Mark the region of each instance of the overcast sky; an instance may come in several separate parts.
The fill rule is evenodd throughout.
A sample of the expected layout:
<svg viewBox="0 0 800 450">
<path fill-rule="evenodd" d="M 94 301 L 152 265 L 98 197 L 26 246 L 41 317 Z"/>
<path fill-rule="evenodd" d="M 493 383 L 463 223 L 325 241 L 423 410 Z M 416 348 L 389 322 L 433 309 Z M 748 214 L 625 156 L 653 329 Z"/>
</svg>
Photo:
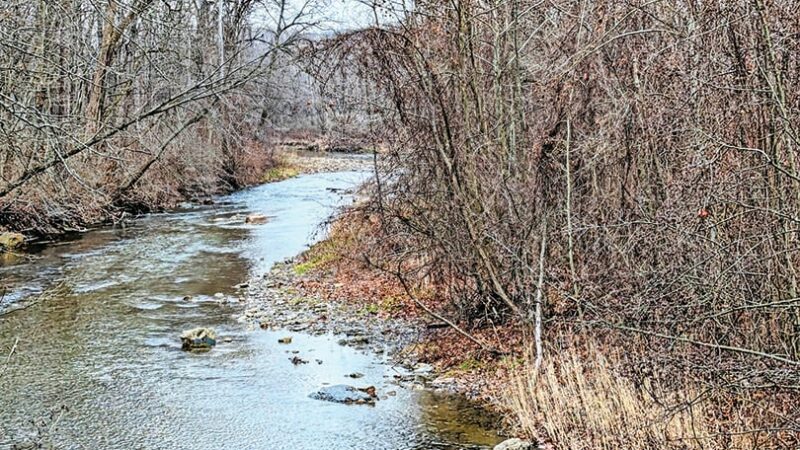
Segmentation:
<svg viewBox="0 0 800 450">
<path fill-rule="evenodd" d="M 306 16 L 305 21 L 319 22 L 321 32 L 340 31 L 362 28 L 374 24 L 372 9 L 359 0 L 310 0 L 316 2 L 315 7 L 309 8 L 307 3 L 309 0 L 289 0 L 289 7 L 285 14 L 288 21 L 306 5 L 305 13 L 312 15 Z M 263 22 L 270 27 L 274 22 L 278 13 L 278 9 L 275 5 L 264 12 Z"/>
<path fill-rule="evenodd" d="M 366 4 L 369 0 L 310 0 L 317 2 L 310 20 L 320 22 L 320 32 L 343 31 L 366 27 L 374 24 L 375 18 L 371 7 Z M 289 0 L 292 9 L 291 14 L 296 14 L 309 0 Z M 379 19 L 382 24 L 393 21 L 387 14 L 379 12 Z M 408 4 L 413 0 L 392 0 L 386 3 L 403 4 Z M 273 22 L 269 18 L 265 17 L 265 23 Z M 274 16 L 277 12 L 273 9 L 270 14 Z"/>
<path fill-rule="evenodd" d="M 357 0 L 327 0 L 326 14 L 328 14 L 329 23 L 336 28 L 353 29 L 371 25 L 374 21 L 372 12 L 370 8 Z M 299 3 L 300 0 L 293 0 Z"/>
</svg>

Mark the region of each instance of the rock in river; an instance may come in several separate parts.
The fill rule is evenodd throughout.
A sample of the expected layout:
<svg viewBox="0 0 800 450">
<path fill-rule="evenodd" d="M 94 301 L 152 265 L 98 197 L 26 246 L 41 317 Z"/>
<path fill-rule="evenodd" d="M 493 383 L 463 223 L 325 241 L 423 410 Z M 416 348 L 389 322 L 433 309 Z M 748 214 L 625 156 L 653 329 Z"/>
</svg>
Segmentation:
<svg viewBox="0 0 800 450">
<path fill-rule="evenodd" d="M 266 215 L 260 214 L 249 214 L 245 219 L 245 223 L 248 224 L 262 224 L 266 223 L 268 219 Z"/>
<path fill-rule="evenodd" d="M 514 439 L 509 439 L 501 443 L 494 447 L 494 450 L 526 450 L 533 449 L 534 445 L 530 442 L 522 440 L 517 438 L 512 438 Z"/>
<path fill-rule="evenodd" d="M 185 331 L 181 334 L 182 350 L 209 350 L 217 343 L 217 337 L 215 331 L 212 329 L 203 327 Z"/>
<path fill-rule="evenodd" d="M 370 342 L 368 336 L 358 335 L 356 336 L 340 339 L 338 342 L 339 345 L 345 346 L 358 347 L 362 347 Z"/>
<path fill-rule="evenodd" d="M 351 404 L 374 404 L 376 396 L 375 387 L 370 387 L 361 389 L 346 385 L 335 385 L 323 387 L 309 396 L 314 399 L 338 403 Z"/>
<path fill-rule="evenodd" d="M 19 247 L 23 244 L 25 240 L 25 236 L 21 234 L 17 233 L 4 232 L 0 232 L 0 251 L 7 250 L 13 250 Z"/>
</svg>

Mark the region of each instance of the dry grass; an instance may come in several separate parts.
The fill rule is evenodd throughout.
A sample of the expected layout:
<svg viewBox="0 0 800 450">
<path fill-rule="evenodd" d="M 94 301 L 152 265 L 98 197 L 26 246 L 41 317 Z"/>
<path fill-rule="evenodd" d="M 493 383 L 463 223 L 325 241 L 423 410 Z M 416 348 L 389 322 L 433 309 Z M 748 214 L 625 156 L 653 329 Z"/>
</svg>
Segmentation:
<svg viewBox="0 0 800 450">
<path fill-rule="evenodd" d="M 638 384 L 616 374 L 611 363 L 597 351 L 587 358 L 571 352 L 550 352 L 537 377 L 530 368 L 524 376 L 517 377 L 513 387 L 511 407 L 525 432 L 541 441 L 552 443 L 552 448 L 573 450 L 668 449 L 714 449 L 759 448 L 747 443 L 747 435 L 738 436 L 734 433 L 725 433 L 714 414 L 714 406 L 710 400 L 699 401 L 698 389 L 688 388 L 679 389 L 667 388 L 665 383 L 650 379 Z"/>
</svg>

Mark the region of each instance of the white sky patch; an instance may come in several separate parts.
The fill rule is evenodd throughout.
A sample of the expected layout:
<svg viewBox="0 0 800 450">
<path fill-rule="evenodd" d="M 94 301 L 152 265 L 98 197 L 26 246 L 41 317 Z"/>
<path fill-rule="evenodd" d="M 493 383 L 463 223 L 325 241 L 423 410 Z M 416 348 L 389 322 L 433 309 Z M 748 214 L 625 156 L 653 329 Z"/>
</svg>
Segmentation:
<svg viewBox="0 0 800 450">
<path fill-rule="evenodd" d="M 353 29 L 366 27 L 374 24 L 374 16 L 371 8 L 363 3 L 355 0 L 329 0 L 330 5 L 326 8 L 329 15 L 328 20 L 333 27 L 339 29 Z"/>
<path fill-rule="evenodd" d="M 284 14 L 284 21 L 291 22 L 302 12 L 301 21 L 305 23 L 313 23 L 317 24 L 314 30 L 308 31 L 322 33 L 337 32 L 367 27 L 374 24 L 374 15 L 371 7 L 359 0 L 288 0 Z M 275 0 L 264 3 L 270 5 L 259 15 L 259 19 L 266 27 L 273 28 L 280 11 L 279 6 L 280 0 Z"/>
</svg>

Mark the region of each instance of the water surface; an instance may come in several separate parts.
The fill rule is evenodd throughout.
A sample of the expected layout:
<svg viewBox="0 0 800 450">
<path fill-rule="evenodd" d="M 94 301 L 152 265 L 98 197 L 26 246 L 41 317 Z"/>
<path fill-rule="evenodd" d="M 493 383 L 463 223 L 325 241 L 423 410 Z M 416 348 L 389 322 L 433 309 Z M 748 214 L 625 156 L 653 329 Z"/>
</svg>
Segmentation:
<svg viewBox="0 0 800 450">
<path fill-rule="evenodd" d="M 315 174 L 250 189 L 217 200 L 218 205 L 147 216 L 128 226 L 91 231 L 74 240 L 40 249 L 33 257 L 0 261 L 0 284 L 8 286 L 0 308 L 28 306 L 0 317 L 0 356 L 17 341 L 17 349 L 6 369 L 0 369 L 0 449 L 27 441 L 42 441 L 64 449 L 427 449 L 487 448 L 499 440 L 483 414 L 456 398 L 400 388 L 389 383 L 396 370 L 378 357 L 337 345 L 335 337 L 297 334 L 289 347 L 276 343 L 284 333 L 249 329 L 235 320 L 242 306 L 217 302 L 214 293 L 235 297 L 234 285 L 267 271 L 273 263 L 295 255 L 321 235 L 319 226 L 336 208 L 352 200 L 339 192 L 354 186 L 364 178 L 360 173 Z M 376 385 L 381 392 L 396 391 L 397 395 L 370 407 L 333 404 L 307 398 L 309 393 L 326 384 Z M 182 353 L 178 336 L 182 330 L 197 326 L 213 326 L 226 341 L 207 354 Z M 272 217 L 266 225 L 245 225 L 241 216 L 254 211 Z M 293 350 L 312 363 L 294 367 L 288 360 Z M 29 304 L 32 295 L 46 289 L 50 292 L 40 303 Z M 345 376 L 353 371 L 366 374 L 356 383 Z"/>
</svg>

